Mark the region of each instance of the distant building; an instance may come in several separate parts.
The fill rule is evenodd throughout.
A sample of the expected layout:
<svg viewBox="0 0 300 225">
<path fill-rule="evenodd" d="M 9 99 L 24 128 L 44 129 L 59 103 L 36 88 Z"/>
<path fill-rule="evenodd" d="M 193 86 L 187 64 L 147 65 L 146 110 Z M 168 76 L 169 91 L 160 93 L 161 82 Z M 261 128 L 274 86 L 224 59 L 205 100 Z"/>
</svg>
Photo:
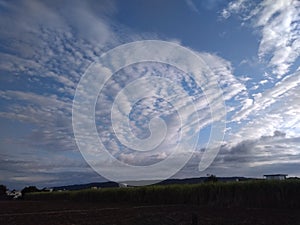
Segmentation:
<svg viewBox="0 0 300 225">
<path fill-rule="evenodd" d="M 43 192 L 53 192 L 53 188 L 50 188 L 46 187 L 41 190 Z"/>
<path fill-rule="evenodd" d="M 91 189 L 94 190 L 100 189 L 101 187 L 98 188 L 97 186 L 92 186 Z"/>
<path fill-rule="evenodd" d="M 264 177 L 268 180 L 285 180 L 288 175 L 286 174 L 270 174 L 268 175 L 264 175 Z"/>
</svg>

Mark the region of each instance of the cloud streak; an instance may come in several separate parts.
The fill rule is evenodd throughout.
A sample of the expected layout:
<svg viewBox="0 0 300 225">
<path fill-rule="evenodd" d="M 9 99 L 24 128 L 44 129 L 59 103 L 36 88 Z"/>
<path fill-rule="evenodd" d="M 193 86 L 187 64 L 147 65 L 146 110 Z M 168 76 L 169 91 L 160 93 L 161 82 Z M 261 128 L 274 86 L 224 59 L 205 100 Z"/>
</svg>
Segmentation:
<svg viewBox="0 0 300 225">
<path fill-rule="evenodd" d="M 265 0 L 255 6 L 251 0 L 237 0 L 235 1 L 231 1 L 225 9 L 221 12 L 221 16 L 226 19 L 230 17 L 233 14 L 241 15 L 241 19 L 244 21 L 243 24 L 250 20 L 253 27 L 257 29 L 260 33 L 261 39 L 259 44 L 258 55 L 259 59 L 263 62 L 266 62 L 271 69 L 276 78 L 280 78 L 289 72 L 290 68 L 299 57 L 300 47 L 300 34 L 299 30 L 300 14 L 300 3 L 296 0 L 281 0 L 275 1 L 269 0 Z"/>
</svg>

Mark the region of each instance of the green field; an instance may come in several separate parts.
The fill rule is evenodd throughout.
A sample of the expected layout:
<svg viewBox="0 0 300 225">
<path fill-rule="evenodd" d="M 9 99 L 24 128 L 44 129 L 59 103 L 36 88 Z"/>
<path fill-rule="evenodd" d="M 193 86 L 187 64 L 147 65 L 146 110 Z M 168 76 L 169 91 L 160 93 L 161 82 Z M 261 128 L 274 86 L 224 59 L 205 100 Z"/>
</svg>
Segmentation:
<svg viewBox="0 0 300 225">
<path fill-rule="evenodd" d="M 57 192 L 48 192 L 28 193 L 23 197 L 28 200 L 60 200 L 83 201 L 109 203 L 144 204 L 189 204 L 213 207 L 243 207 L 276 208 L 300 208 L 300 181 L 296 180 L 273 181 L 259 180 L 254 181 L 232 182 L 225 183 L 221 182 L 210 183 L 175 185 L 161 186 L 157 185 L 151 186 L 124 188 L 106 188 L 94 190 L 67 191 Z"/>
</svg>

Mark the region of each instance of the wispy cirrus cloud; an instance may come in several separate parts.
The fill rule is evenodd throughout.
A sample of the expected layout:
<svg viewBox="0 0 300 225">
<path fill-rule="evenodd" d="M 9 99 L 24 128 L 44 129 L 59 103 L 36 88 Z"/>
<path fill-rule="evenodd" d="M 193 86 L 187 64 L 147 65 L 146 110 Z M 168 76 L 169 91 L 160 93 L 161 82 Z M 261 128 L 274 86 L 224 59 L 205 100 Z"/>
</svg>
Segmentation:
<svg viewBox="0 0 300 225">
<path fill-rule="evenodd" d="M 224 19 L 228 19 L 232 14 L 240 13 L 247 9 L 246 3 L 250 1 L 247 0 L 235 0 L 237 1 L 232 1 L 228 3 L 228 6 L 221 11 L 221 15 Z"/>
<path fill-rule="evenodd" d="M 260 112 L 264 113 L 273 106 L 281 102 L 285 104 L 278 108 L 278 109 L 286 112 L 287 114 L 294 114 L 298 110 L 298 106 L 294 104 L 294 100 L 298 98 L 298 92 L 300 85 L 300 72 L 296 72 L 286 77 L 281 81 L 277 83 L 274 87 L 262 93 L 257 94 L 254 96 L 253 103 L 239 111 L 237 113 L 233 118 L 233 120 L 238 121 L 248 118 L 251 114 L 254 115 Z M 288 110 L 292 112 L 288 113 Z M 290 99 L 287 101 L 285 100 Z"/>
<path fill-rule="evenodd" d="M 265 1 L 257 8 L 253 12 L 252 17 L 256 17 L 254 24 L 254 26 L 261 29 L 262 35 L 258 53 L 260 59 L 269 58 L 270 56 L 269 64 L 272 69 L 273 67 L 273 73 L 279 78 L 288 72 L 291 65 L 299 57 L 300 51 L 300 31 L 299 33 L 300 25 L 300 5 L 299 1 L 291 0 L 286 1 L 282 0 L 283 1 Z"/>
<path fill-rule="evenodd" d="M 226 134 L 226 140 L 221 148 L 220 153 L 214 163 L 209 170 L 212 173 L 222 173 L 222 170 L 234 171 L 237 167 L 241 169 L 241 174 L 246 174 L 251 177 L 256 173 L 274 173 L 274 171 L 283 172 L 296 176 L 300 176 L 293 168 L 299 161 L 300 152 L 299 145 L 300 118 L 299 117 L 300 109 L 297 104 L 300 100 L 300 73 L 298 71 L 293 74 L 287 76 L 270 89 L 264 92 L 252 95 L 252 98 L 246 99 L 243 107 L 239 110 L 235 110 L 228 124 L 228 130 Z"/>
<path fill-rule="evenodd" d="M 194 0 L 186 0 L 186 3 L 187 5 L 190 9 L 191 10 L 197 13 L 199 13 L 199 11 L 194 2 L 192 1 Z"/>
<path fill-rule="evenodd" d="M 247 21 L 251 21 L 251 26 L 258 29 L 261 37 L 258 52 L 258 56 L 261 61 L 268 64 L 276 78 L 280 78 L 289 72 L 290 68 L 299 57 L 300 47 L 300 34 L 299 30 L 300 14 L 300 3 L 296 0 L 278 0 L 280 1 L 265 0 L 256 5 L 250 0 L 238 0 L 234 1 L 231 1 L 226 8 L 222 10 L 221 15 L 225 19 L 229 18 L 232 14 L 240 15 L 244 25 Z"/>
</svg>

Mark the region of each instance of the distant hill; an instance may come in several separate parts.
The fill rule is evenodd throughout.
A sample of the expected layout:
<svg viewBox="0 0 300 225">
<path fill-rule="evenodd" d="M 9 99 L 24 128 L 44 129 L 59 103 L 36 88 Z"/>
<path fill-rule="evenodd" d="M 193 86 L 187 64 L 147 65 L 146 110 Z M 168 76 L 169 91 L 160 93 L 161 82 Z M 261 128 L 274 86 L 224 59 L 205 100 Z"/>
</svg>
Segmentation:
<svg viewBox="0 0 300 225">
<path fill-rule="evenodd" d="M 53 187 L 54 192 L 55 191 L 62 190 L 75 190 L 90 189 L 95 187 L 98 188 L 106 188 L 119 187 L 119 184 L 115 182 L 110 181 L 108 182 L 97 182 L 85 184 L 78 184 L 55 187 Z M 201 183 L 205 182 L 208 178 L 209 177 L 198 177 L 200 178 L 195 178 L 175 179 L 169 179 L 159 182 L 154 185 L 162 185 L 181 184 L 194 184 Z M 253 178 L 237 177 L 217 177 L 218 181 L 218 182 L 222 182 L 239 181 L 251 180 Z M 137 184 L 140 182 L 136 182 Z"/>
<path fill-rule="evenodd" d="M 90 189 L 94 187 L 101 188 L 106 188 L 119 187 L 119 185 L 118 183 L 109 181 L 110 182 L 98 182 L 85 184 L 81 184 L 69 185 L 65 186 L 53 187 L 54 192 L 55 191 L 62 190 L 75 190 Z"/>
<path fill-rule="evenodd" d="M 194 178 L 176 179 L 168 179 L 160 182 L 159 185 L 179 184 L 194 184 L 201 183 L 207 181 L 208 177 L 200 177 L 198 178 Z M 252 178 L 238 177 L 217 177 L 217 180 L 220 182 L 240 181 L 243 181 L 251 179 Z"/>
</svg>

